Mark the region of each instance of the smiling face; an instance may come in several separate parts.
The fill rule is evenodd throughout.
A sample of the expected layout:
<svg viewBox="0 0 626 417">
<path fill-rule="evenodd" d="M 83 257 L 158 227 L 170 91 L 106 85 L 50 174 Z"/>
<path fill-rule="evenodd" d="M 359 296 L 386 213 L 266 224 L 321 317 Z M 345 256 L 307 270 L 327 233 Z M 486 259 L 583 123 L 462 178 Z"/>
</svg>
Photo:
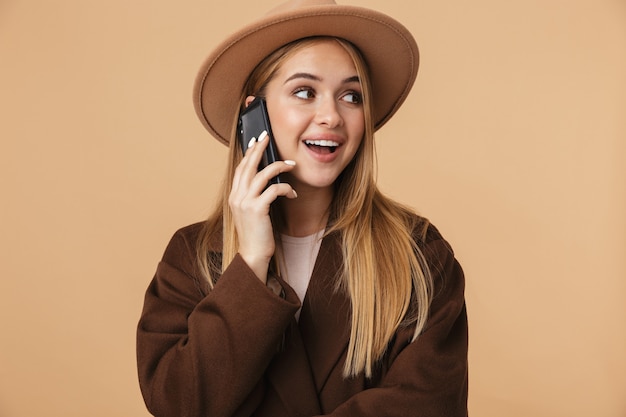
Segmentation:
<svg viewBox="0 0 626 417">
<path fill-rule="evenodd" d="M 337 178 L 354 157 L 363 139 L 365 122 L 361 88 L 354 63 L 348 52 L 336 41 L 327 39 L 318 41 L 296 52 L 283 62 L 267 85 L 264 91 L 275 141 L 281 158 L 297 161 L 296 167 L 290 174 L 288 180 L 297 191 L 310 187 L 330 189 Z"/>
</svg>

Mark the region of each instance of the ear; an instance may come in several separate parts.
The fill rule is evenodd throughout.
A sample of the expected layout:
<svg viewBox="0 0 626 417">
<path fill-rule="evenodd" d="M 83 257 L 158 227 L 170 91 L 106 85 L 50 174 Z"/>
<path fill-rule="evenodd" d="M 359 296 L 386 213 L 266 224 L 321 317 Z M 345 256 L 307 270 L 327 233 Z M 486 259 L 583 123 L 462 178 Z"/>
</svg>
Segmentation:
<svg viewBox="0 0 626 417">
<path fill-rule="evenodd" d="M 245 103 L 245 107 L 248 107 L 251 102 L 255 99 L 255 96 L 247 96 L 244 102 Z"/>
</svg>

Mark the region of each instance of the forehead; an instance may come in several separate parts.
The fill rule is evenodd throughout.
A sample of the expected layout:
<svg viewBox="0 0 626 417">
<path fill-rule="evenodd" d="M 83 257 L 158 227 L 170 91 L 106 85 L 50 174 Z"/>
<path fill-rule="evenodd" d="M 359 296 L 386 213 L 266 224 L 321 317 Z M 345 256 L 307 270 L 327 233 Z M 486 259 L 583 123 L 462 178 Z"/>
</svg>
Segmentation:
<svg viewBox="0 0 626 417">
<path fill-rule="evenodd" d="M 330 39 L 318 40 L 308 42 L 295 50 L 287 56 L 278 69 L 278 75 L 288 77 L 294 72 L 309 72 L 312 74 L 336 74 L 342 77 L 356 75 L 357 71 L 355 65 L 351 56 L 341 44 L 334 40 Z"/>
</svg>

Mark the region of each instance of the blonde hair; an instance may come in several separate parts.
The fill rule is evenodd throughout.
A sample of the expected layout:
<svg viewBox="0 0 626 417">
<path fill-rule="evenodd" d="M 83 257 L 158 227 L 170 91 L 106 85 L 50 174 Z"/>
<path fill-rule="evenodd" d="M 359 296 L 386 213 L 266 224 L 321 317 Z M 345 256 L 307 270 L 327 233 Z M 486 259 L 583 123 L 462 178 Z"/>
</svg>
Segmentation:
<svg viewBox="0 0 626 417">
<path fill-rule="evenodd" d="M 341 236 L 343 259 L 343 269 L 337 273 L 337 291 L 345 291 L 351 301 L 351 331 L 344 371 L 344 378 L 356 376 L 362 372 L 369 378 L 378 361 L 384 356 L 388 344 L 399 327 L 415 325 L 412 341 L 416 339 L 425 326 L 431 299 L 432 278 L 423 255 L 416 241 L 423 238 L 429 223 L 412 213 L 409 209 L 384 196 L 377 188 L 375 181 L 375 154 L 369 77 L 365 62 L 356 48 L 346 41 L 334 38 L 316 37 L 294 42 L 279 49 L 265 59 L 252 73 L 242 93 L 241 104 L 248 95 L 263 95 L 264 89 L 282 63 L 298 51 L 322 40 L 335 39 L 348 53 L 354 62 L 362 88 L 365 123 L 364 137 L 354 158 L 336 181 L 334 198 L 329 209 L 329 222 L 326 235 L 335 232 Z M 236 118 L 231 129 L 230 159 L 218 206 L 207 222 L 197 248 L 197 260 L 210 290 L 214 284 L 210 276 L 219 276 L 237 254 L 238 241 L 228 202 L 234 171 L 242 157 L 236 141 Z M 223 251 L 221 261 L 209 257 L 210 236 L 223 230 Z M 385 248 L 387 255 L 381 255 L 380 248 Z M 274 222 L 275 235 L 278 225 Z"/>
</svg>

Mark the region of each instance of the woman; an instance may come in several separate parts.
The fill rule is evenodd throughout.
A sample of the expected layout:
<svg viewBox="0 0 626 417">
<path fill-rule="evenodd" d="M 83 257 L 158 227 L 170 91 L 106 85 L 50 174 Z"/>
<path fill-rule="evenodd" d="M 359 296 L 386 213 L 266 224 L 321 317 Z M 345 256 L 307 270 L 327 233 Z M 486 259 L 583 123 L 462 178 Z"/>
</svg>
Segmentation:
<svg viewBox="0 0 626 417">
<path fill-rule="evenodd" d="M 463 289 L 463 273 L 448 244 L 428 221 L 380 194 L 374 182 L 374 131 L 389 119 L 408 94 L 417 71 L 417 48 L 411 35 L 398 22 L 375 11 L 323 2 L 284 3 L 266 17 L 231 36 L 207 59 L 196 82 L 196 107 L 203 124 L 219 140 L 229 145 L 230 161 L 221 197 L 213 215 L 205 222 L 182 228 L 172 238 L 147 293 L 138 329 L 138 361 L 140 384 L 148 409 L 156 416 L 467 416 L 467 327 Z M 237 115 L 258 96 L 266 100 L 276 146 L 282 160 L 257 170 L 269 140 L 264 134 L 253 140 L 244 157 L 236 137 Z M 279 173 L 283 182 L 267 185 Z"/>
</svg>

